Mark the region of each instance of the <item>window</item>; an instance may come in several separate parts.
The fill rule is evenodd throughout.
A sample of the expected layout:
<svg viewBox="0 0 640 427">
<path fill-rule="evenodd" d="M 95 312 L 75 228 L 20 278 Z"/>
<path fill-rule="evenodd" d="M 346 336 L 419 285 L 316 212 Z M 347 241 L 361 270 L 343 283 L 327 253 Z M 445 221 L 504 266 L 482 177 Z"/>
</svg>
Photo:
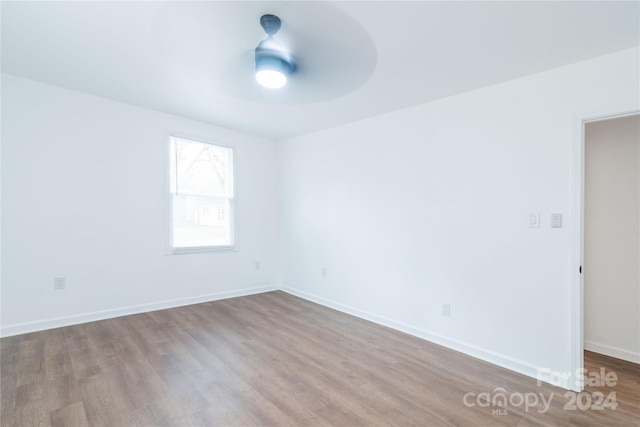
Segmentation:
<svg viewBox="0 0 640 427">
<path fill-rule="evenodd" d="M 234 248 L 234 214 L 233 151 L 229 148 L 172 136 L 170 144 L 171 230 L 171 249 L 173 253 L 229 249 Z"/>
</svg>

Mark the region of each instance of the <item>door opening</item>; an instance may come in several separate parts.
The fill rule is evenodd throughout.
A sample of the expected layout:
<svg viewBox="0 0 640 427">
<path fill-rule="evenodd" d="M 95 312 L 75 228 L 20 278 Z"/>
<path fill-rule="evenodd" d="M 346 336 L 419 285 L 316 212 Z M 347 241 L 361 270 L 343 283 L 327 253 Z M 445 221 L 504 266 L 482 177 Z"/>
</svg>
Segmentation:
<svg viewBox="0 0 640 427">
<path fill-rule="evenodd" d="M 576 272 L 573 290 L 574 374 L 572 388 L 576 390 L 582 389 L 580 373 L 584 367 L 584 350 L 592 351 L 640 364 L 640 112 L 632 111 L 618 114 L 582 119 L 580 123 L 580 142 L 576 158 L 579 163 L 576 169 L 579 188 L 575 190 L 576 227 L 577 233 Z"/>
</svg>

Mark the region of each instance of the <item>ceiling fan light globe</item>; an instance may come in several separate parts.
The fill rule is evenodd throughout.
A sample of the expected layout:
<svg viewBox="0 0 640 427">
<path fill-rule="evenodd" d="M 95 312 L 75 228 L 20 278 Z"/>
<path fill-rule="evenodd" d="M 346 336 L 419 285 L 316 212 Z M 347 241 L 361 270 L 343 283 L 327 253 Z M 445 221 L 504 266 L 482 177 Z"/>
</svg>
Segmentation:
<svg viewBox="0 0 640 427">
<path fill-rule="evenodd" d="M 277 89 L 282 87 L 287 83 L 287 78 L 285 74 L 278 70 L 270 69 L 263 69 L 256 72 L 256 79 L 261 86 L 272 89 Z"/>
<path fill-rule="evenodd" d="M 255 49 L 255 62 L 256 78 L 259 84 L 265 87 L 273 89 L 282 88 L 287 82 L 287 77 L 297 70 L 296 64 L 285 48 L 270 38 L 262 41 Z"/>
</svg>

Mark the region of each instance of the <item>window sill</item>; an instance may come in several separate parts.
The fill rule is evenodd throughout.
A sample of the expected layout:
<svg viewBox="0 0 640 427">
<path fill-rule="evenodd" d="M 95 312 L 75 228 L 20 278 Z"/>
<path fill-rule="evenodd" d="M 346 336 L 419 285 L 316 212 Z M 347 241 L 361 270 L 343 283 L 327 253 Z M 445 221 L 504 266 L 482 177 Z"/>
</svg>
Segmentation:
<svg viewBox="0 0 640 427">
<path fill-rule="evenodd" d="M 198 247 L 171 248 L 168 255 L 176 255 L 185 254 L 200 253 L 223 252 L 231 252 L 236 251 L 236 247 L 229 245 L 227 246 Z"/>
</svg>

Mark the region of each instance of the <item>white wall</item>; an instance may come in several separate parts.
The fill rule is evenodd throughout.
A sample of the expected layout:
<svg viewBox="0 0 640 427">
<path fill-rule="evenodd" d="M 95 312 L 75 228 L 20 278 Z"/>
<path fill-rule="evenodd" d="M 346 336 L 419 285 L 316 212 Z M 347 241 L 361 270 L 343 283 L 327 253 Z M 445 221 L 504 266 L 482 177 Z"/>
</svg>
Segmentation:
<svg viewBox="0 0 640 427">
<path fill-rule="evenodd" d="M 635 362 L 640 364 L 640 115 L 586 124 L 585 138 L 585 264 L 584 277 L 585 300 L 584 317 L 584 340 L 586 349 Z"/>
<path fill-rule="evenodd" d="M 533 376 L 539 367 L 562 373 L 571 373 L 571 279 L 577 266 L 572 261 L 572 188 L 577 122 L 593 112 L 618 111 L 639 107 L 638 48 L 618 53 L 282 142 L 280 146 L 280 219 L 284 286 L 294 293 L 409 332 Z M 550 213 L 564 213 L 564 229 L 550 229 Z M 529 212 L 542 212 L 542 228 L 528 229 Z M 451 303 L 451 317 L 441 316 L 441 304 Z"/>
<path fill-rule="evenodd" d="M 280 144 L 279 159 L 273 142 L 217 127 L 10 76 L 2 75 L 2 331 L 4 335 L 125 313 L 265 289 L 279 280 L 278 259 L 285 289 L 326 304 L 367 317 L 533 376 L 537 367 L 565 373 L 571 369 L 570 278 L 576 267 L 571 261 L 572 233 L 572 170 L 576 123 L 590 114 L 639 108 L 638 49 L 634 49 L 286 141 Z M 170 132 L 217 142 L 236 148 L 239 248 L 238 252 L 167 256 L 166 251 L 168 200 L 165 181 L 166 139 Z M 565 229 L 549 229 L 549 213 L 564 212 Z M 527 229 L 528 212 L 542 212 L 542 228 Z M 53 291 L 53 277 L 66 276 L 67 290 Z M 451 303 L 452 317 L 440 316 L 441 303 Z M 260 271 L 253 268 L 255 260 L 263 262 Z M 278 256 L 278 226 L 281 244 Z"/>
<path fill-rule="evenodd" d="M 7 75 L 2 75 L 2 331 L 4 335 L 157 308 L 239 294 L 278 284 L 277 245 L 277 148 L 275 142 L 189 120 Z M 166 170 L 168 135 L 172 133 L 227 145 L 235 148 L 236 172 L 238 250 L 234 252 L 174 255 L 167 255 L 168 215 L 168 191 Z M 54 291 L 55 276 L 66 276 L 67 290 Z M 262 268 L 255 270 L 254 263 L 259 260 Z"/>
</svg>

